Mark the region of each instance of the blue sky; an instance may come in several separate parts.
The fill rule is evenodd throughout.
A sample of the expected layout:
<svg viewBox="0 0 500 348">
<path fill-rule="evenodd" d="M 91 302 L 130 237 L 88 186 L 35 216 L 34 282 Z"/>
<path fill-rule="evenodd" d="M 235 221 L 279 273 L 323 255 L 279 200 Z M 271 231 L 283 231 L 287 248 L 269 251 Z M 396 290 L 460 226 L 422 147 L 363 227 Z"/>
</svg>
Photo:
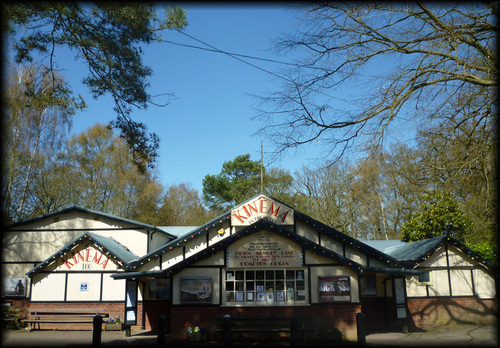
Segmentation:
<svg viewBox="0 0 500 348">
<path fill-rule="evenodd" d="M 202 192 L 202 181 L 205 175 L 219 173 L 225 161 L 233 160 L 236 156 L 249 153 L 253 160 L 260 160 L 261 139 L 264 143 L 264 152 L 272 150 L 265 140 L 252 135 L 262 126 L 251 118 L 256 115 L 255 104 L 252 94 L 261 95 L 278 87 L 274 76 L 226 55 L 167 43 L 155 44 L 145 47 L 144 62 L 153 69 L 150 94 L 174 93 L 176 98 L 166 107 L 151 106 L 144 111 L 134 110 L 132 117 L 136 120 L 143 122 L 160 137 L 160 156 L 158 160 L 161 182 L 166 187 L 183 182 Z M 284 5 L 203 5 L 199 4 L 185 4 L 189 25 L 184 29 L 185 33 L 223 51 L 264 58 L 281 59 L 269 51 L 273 41 L 280 33 L 294 31 L 295 15 Z M 72 55 L 65 51 L 58 59 L 62 68 L 68 68 L 64 73 L 72 85 L 75 94 L 82 93 L 90 107 L 75 117 L 72 132 L 79 133 L 97 123 L 107 123 L 115 118 L 111 99 L 106 97 L 93 100 L 85 87 L 78 83 L 86 73 L 82 63 L 73 62 Z M 177 43 L 205 47 L 201 43 L 174 31 L 163 33 L 163 39 Z M 292 173 L 307 162 L 307 158 L 288 157 L 271 165 L 289 169 Z M 276 71 L 280 65 L 254 60 L 244 59 L 269 71 Z M 268 164 L 268 156 L 264 155 L 264 163 Z"/>
<path fill-rule="evenodd" d="M 157 43 L 144 47 L 144 63 L 153 69 L 149 92 L 153 95 L 171 93 L 176 96 L 167 107 L 151 106 L 145 110 L 135 109 L 131 115 L 134 120 L 142 122 L 160 137 L 159 157 L 157 161 L 160 181 L 166 187 L 186 182 L 202 194 L 202 180 L 208 174 L 218 174 L 224 162 L 232 160 L 239 155 L 250 154 L 252 160 L 260 160 L 261 140 L 264 144 L 264 165 L 268 167 L 280 167 L 294 173 L 320 156 L 320 145 L 313 145 L 303 149 L 299 154 L 291 153 L 278 162 L 269 163 L 272 157 L 268 152 L 275 150 L 268 139 L 254 136 L 262 124 L 251 119 L 257 115 L 255 108 L 257 104 L 252 95 L 264 95 L 269 92 L 278 90 L 280 85 L 275 76 L 224 54 L 182 46 L 189 45 L 208 48 L 204 43 L 223 51 L 254 57 L 293 62 L 296 56 L 278 56 L 272 52 L 273 42 L 281 33 L 293 33 L 297 27 L 298 18 L 295 12 L 284 3 L 259 4 L 243 3 L 243 5 L 203 3 L 180 3 L 186 9 L 189 25 L 182 31 L 187 35 L 174 31 L 163 32 L 163 39 L 172 43 Z M 65 75 L 75 94 L 82 94 L 90 107 L 74 117 L 72 134 L 80 133 L 98 123 L 106 124 L 116 118 L 111 98 L 105 96 L 94 100 L 80 81 L 87 75 L 85 64 L 74 59 L 75 54 L 67 49 L 58 49 L 55 54 L 61 73 Z M 350 102 L 361 95 L 360 86 L 355 83 L 337 91 L 332 100 L 337 106 L 343 100 Z M 281 64 L 242 58 L 246 61 L 268 71 L 275 72 L 282 68 Z M 367 70 L 370 75 L 384 76 L 383 69 L 389 68 L 390 64 L 374 65 Z M 395 138 L 404 137 L 403 133 L 399 127 Z M 159 98 L 158 103 L 163 103 L 166 99 Z"/>
</svg>

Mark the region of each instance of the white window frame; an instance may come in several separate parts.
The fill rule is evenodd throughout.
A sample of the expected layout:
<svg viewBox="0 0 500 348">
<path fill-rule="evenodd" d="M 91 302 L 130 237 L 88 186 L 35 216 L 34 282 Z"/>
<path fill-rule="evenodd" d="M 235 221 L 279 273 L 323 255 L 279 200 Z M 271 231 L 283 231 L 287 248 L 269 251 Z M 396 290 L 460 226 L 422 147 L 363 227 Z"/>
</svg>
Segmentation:
<svg viewBox="0 0 500 348">
<path fill-rule="evenodd" d="M 226 306 L 294 306 L 309 305 L 308 298 L 309 293 L 307 280 L 308 278 L 307 269 L 302 267 L 295 268 L 228 268 L 223 270 L 222 295 L 222 304 Z M 258 272 L 265 274 L 263 279 L 258 278 Z M 268 279 L 271 273 L 275 274 Z M 293 279 L 291 273 L 294 272 Z M 254 275 L 252 280 L 252 271 Z"/>
</svg>

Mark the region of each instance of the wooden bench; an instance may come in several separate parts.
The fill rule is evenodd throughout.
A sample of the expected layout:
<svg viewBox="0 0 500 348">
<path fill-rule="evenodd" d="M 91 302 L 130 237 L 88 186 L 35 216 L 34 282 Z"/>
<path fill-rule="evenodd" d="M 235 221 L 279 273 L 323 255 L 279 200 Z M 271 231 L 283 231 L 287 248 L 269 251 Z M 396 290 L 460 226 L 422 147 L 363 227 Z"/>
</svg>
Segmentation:
<svg viewBox="0 0 500 348">
<path fill-rule="evenodd" d="M 270 315 L 255 316 L 235 315 L 231 316 L 227 314 L 217 318 L 217 327 L 215 331 L 223 334 L 223 342 L 225 347 L 229 347 L 232 341 L 239 341 L 259 338 L 266 340 L 270 339 L 273 334 L 275 339 L 277 333 L 280 337 L 288 337 L 291 345 L 295 346 L 298 341 L 298 336 L 301 332 L 305 338 L 305 332 L 315 332 L 312 323 L 312 317 L 288 315 L 280 315 L 268 316 Z"/>
<path fill-rule="evenodd" d="M 103 317 L 109 317 L 109 313 L 106 313 L 106 309 L 100 308 L 32 308 L 28 310 L 28 315 L 24 322 L 30 325 L 29 331 L 36 328 L 35 327 L 37 323 L 40 330 L 40 324 L 93 324 L 93 320 L 96 315 L 99 315 Z"/>
</svg>

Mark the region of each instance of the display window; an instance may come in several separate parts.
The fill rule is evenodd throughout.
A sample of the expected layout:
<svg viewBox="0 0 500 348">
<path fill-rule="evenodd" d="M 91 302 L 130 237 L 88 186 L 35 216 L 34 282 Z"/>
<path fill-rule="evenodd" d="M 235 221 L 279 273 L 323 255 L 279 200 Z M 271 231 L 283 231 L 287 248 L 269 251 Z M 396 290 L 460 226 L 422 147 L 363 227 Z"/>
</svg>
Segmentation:
<svg viewBox="0 0 500 348">
<path fill-rule="evenodd" d="M 228 305 L 281 305 L 306 304 L 306 292 L 305 269 L 226 269 L 225 274 L 224 288 L 225 294 L 225 303 Z"/>
</svg>

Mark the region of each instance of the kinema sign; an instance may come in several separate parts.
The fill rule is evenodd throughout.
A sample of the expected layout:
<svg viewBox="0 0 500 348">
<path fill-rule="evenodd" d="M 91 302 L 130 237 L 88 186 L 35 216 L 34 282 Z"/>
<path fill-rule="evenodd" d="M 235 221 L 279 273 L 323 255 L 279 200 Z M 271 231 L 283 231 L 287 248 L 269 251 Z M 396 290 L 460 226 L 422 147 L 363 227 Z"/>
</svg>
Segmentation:
<svg viewBox="0 0 500 348">
<path fill-rule="evenodd" d="M 95 267 L 106 269 L 109 259 L 98 251 L 90 247 L 86 249 L 78 252 L 72 252 L 72 257 L 62 258 L 63 263 L 67 269 L 72 269 L 89 270 L 97 268 Z"/>
<path fill-rule="evenodd" d="M 294 221 L 294 211 L 290 207 L 269 198 L 263 195 L 261 195 L 256 198 L 239 206 L 231 211 L 231 222 L 233 226 L 247 226 L 263 218 L 266 218 L 275 223 L 281 225 L 293 225 Z"/>
</svg>

